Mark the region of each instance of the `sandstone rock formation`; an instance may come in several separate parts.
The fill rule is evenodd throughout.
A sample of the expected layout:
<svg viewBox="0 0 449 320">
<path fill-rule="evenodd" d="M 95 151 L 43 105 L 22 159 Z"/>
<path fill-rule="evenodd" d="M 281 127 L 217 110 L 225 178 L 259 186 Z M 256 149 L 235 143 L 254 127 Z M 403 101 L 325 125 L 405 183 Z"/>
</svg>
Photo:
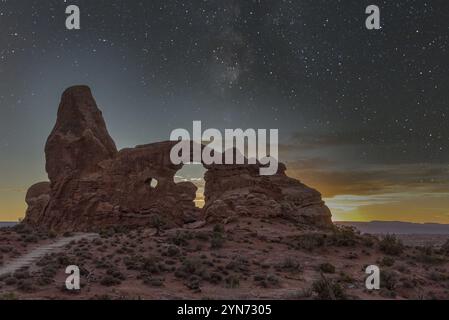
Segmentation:
<svg viewBox="0 0 449 320">
<path fill-rule="evenodd" d="M 139 226 L 151 224 L 156 215 L 163 220 L 166 226 L 178 226 L 205 219 L 209 222 L 222 222 L 234 216 L 242 215 L 269 218 L 283 218 L 302 223 L 325 227 L 332 226 L 330 211 L 324 204 L 318 192 L 285 175 L 285 166 L 281 165 L 278 174 L 271 176 L 259 176 L 259 165 L 206 165 L 205 209 L 196 208 L 194 203 L 197 187 L 190 182 L 174 183 L 174 176 L 183 165 L 173 165 L 170 159 L 170 152 L 175 142 L 164 142 L 145 145 L 118 151 L 106 128 L 105 123 L 88 87 L 78 86 L 67 89 L 63 94 L 55 127 L 49 137 L 45 148 L 46 168 L 50 181 L 31 186 L 26 198 L 28 209 L 24 222 L 30 226 L 58 231 L 89 231 L 114 226 Z"/>
<path fill-rule="evenodd" d="M 221 165 L 205 166 L 209 169 L 205 176 L 205 200 L 206 204 L 203 210 L 207 220 L 219 222 L 228 220 L 233 217 L 246 216 L 265 218 L 283 218 L 288 220 L 320 227 L 328 227 L 332 225 L 331 218 L 331 213 L 322 200 L 319 192 L 285 175 L 286 166 L 280 162 L 277 174 L 272 176 L 260 176 L 258 165 Z"/>
</svg>

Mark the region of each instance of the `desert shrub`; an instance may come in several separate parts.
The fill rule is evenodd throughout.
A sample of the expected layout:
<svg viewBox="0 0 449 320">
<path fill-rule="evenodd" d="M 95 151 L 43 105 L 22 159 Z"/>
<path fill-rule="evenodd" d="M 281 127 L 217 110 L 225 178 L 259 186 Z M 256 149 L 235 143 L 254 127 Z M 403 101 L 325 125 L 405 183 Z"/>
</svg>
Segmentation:
<svg viewBox="0 0 449 320">
<path fill-rule="evenodd" d="M 42 276 L 37 278 L 36 283 L 39 286 L 47 286 L 53 283 L 53 281 L 51 277 Z"/>
<path fill-rule="evenodd" d="M 186 287 L 195 292 L 200 292 L 201 290 L 200 286 L 201 284 L 201 278 L 195 275 L 188 277 L 188 281 L 185 282 Z"/>
<path fill-rule="evenodd" d="M 234 256 L 232 260 L 228 262 L 228 264 L 224 267 L 228 270 L 231 270 L 237 272 L 246 272 L 248 271 L 249 263 L 244 257 L 240 256 Z"/>
<path fill-rule="evenodd" d="M 30 235 L 22 235 L 22 241 L 26 242 L 27 243 L 37 243 L 39 239 L 38 238 L 38 237 L 33 234 L 28 234 Z"/>
<path fill-rule="evenodd" d="M 362 238 L 362 244 L 366 247 L 372 248 L 377 240 L 377 238 L 371 235 L 363 235 Z"/>
<path fill-rule="evenodd" d="M 11 246 L 9 246 L 3 245 L 5 246 L 0 246 L 0 252 L 3 253 L 9 253 L 14 250 L 13 249 Z"/>
<path fill-rule="evenodd" d="M 221 224 L 216 224 L 213 229 L 213 232 L 216 233 L 224 233 L 225 231 L 224 226 Z"/>
<path fill-rule="evenodd" d="M 165 222 L 160 215 L 156 214 L 152 214 L 149 218 L 149 226 L 156 229 L 156 235 L 159 236 L 160 234 L 160 233 L 165 225 Z"/>
<path fill-rule="evenodd" d="M 96 268 L 103 269 L 113 268 L 111 262 L 106 260 L 105 258 L 102 258 L 94 261 Z M 124 259 L 124 262 L 126 266 L 129 270 L 137 270 L 137 266 L 134 268 L 132 268 L 133 265 L 131 264 L 135 261 L 132 261 L 132 258 L 128 257 Z"/>
<path fill-rule="evenodd" d="M 110 275 L 104 275 L 100 282 L 101 285 L 106 286 L 115 286 L 121 284 L 121 280 Z"/>
<path fill-rule="evenodd" d="M 260 286 L 264 288 L 276 287 L 279 286 L 280 282 L 279 278 L 276 276 L 272 274 L 260 274 L 262 275 L 258 275 L 254 276 L 254 281 Z"/>
<path fill-rule="evenodd" d="M 348 274 L 344 272 L 340 272 L 339 276 L 340 274 L 339 282 L 350 283 L 354 283 L 356 281 L 353 277 Z"/>
<path fill-rule="evenodd" d="M 447 239 L 443 245 L 442 245 L 440 249 L 440 253 L 444 255 L 449 256 L 449 239 Z"/>
<path fill-rule="evenodd" d="M 165 279 L 163 278 L 146 277 L 145 279 L 144 277 L 143 283 L 149 286 L 154 287 L 160 287 L 164 286 Z"/>
<path fill-rule="evenodd" d="M 111 228 L 106 228 L 102 230 L 99 233 L 101 238 L 105 239 L 113 237 L 115 233 L 115 230 Z"/>
<path fill-rule="evenodd" d="M 303 268 L 300 263 L 296 260 L 290 257 L 286 257 L 282 263 L 276 266 L 276 270 L 280 271 L 282 270 L 292 272 L 298 272 L 298 273 L 303 271 Z"/>
<path fill-rule="evenodd" d="M 295 300 L 300 300 L 309 299 L 312 297 L 313 293 L 312 289 L 308 288 L 304 289 L 300 289 L 294 292 L 288 294 L 286 298 L 288 299 Z"/>
<path fill-rule="evenodd" d="M 381 288 L 385 288 L 391 291 L 393 291 L 395 290 L 398 283 L 398 281 L 397 277 L 395 273 L 389 270 L 386 270 L 382 272 L 380 279 L 381 280 L 380 283 Z"/>
<path fill-rule="evenodd" d="M 229 275 L 231 276 L 226 277 L 225 281 L 227 289 L 228 288 L 232 288 L 230 289 L 238 288 L 240 285 L 240 281 L 239 277 L 234 275 Z"/>
<path fill-rule="evenodd" d="M 19 234 L 29 234 L 33 233 L 33 229 L 30 227 L 22 223 L 19 223 L 10 229 Z"/>
<path fill-rule="evenodd" d="M 14 285 L 17 283 L 17 279 L 15 277 L 9 276 L 11 277 L 8 277 L 4 279 L 4 283 L 9 286 Z"/>
<path fill-rule="evenodd" d="M 391 257 L 387 256 L 383 257 L 381 261 L 381 265 L 389 267 L 393 266 L 395 263 L 395 259 Z"/>
<path fill-rule="evenodd" d="M 107 275 L 109 275 L 113 277 L 122 281 L 126 279 L 125 275 L 121 272 L 119 270 L 109 269 L 107 271 Z"/>
<path fill-rule="evenodd" d="M 175 235 L 172 235 L 169 239 L 172 244 L 179 246 L 187 246 L 188 244 L 188 240 L 192 239 L 191 238 L 189 233 L 183 232 L 182 232 L 178 230 Z"/>
<path fill-rule="evenodd" d="M 47 238 L 53 239 L 57 237 L 57 233 L 55 231 L 51 230 L 50 230 L 47 235 L 49 237 Z"/>
<path fill-rule="evenodd" d="M 140 270 L 151 273 L 152 274 L 157 274 L 161 272 L 162 270 L 161 266 L 154 257 L 150 257 L 146 258 L 143 258 L 141 263 L 141 267 Z"/>
<path fill-rule="evenodd" d="M 22 279 L 17 282 L 17 288 L 19 291 L 26 292 L 30 292 L 34 291 L 35 287 L 34 289 L 33 283 L 31 279 Z"/>
<path fill-rule="evenodd" d="M 166 253 L 166 255 L 170 257 L 180 256 L 181 251 L 177 246 L 171 245 L 167 248 Z"/>
<path fill-rule="evenodd" d="M 343 300 L 347 298 L 344 289 L 340 285 L 340 284 L 336 282 L 331 280 L 327 280 L 323 278 L 319 280 L 314 281 L 312 285 L 312 290 L 316 295 L 317 299 L 322 300 L 332 300 L 334 299 L 339 300 Z"/>
<path fill-rule="evenodd" d="M 384 253 L 390 255 L 399 255 L 403 252 L 404 248 L 404 247 L 401 241 L 394 235 L 385 235 L 379 243 L 379 249 Z"/>
<path fill-rule="evenodd" d="M 360 237 L 359 235 L 353 227 L 341 226 L 342 227 L 338 227 L 330 237 L 329 240 L 332 245 L 345 247 L 349 246 L 353 246 L 357 244 Z"/>
<path fill-rule="evenodd" d="M 61 267 L 66 267 L 67 265 L 71 265 L 72 263 L 71 258 L 64 254 L 59 254 L 56 259 L 57 264 Z"/>
<path fill-rule="evenodd" d="M 196 232 L 194 236 L 195 238 L 196 239 L 202 241 L 208 241 L 209 239 L 209 233 L 207 232 Z"/>
<path fill-rule="evenodd" d="M 211 249 L 218 249 L 222 248 L 225 242 L 225 237 L 224 232 L 225 230 L 223 226 L 224 225 L 218 224 L 214 226 L 212 235 L 211 244 Z"/>
<path fill-rule="evenodd" d="M 8 292 L 10 293 L 6 293 L 0 294 L 0 300 L 18 300 L 18 298 L 16 294 L 12 292 Z"/>
<path fill-rule="evenodd" d="M 19 280 L 25 279 L 29 279 L 31 276 L 27 270 L 19 270 L 14 273 L 14 277 Z"/>
<path fill-rule="evenodd" d="M 176 270 L 175 275 L 179 278 L 183 278 L 185 279 L 192 275 L 194 275 L 198 276 L 202 278 L 206 275 L 206 271 L 204 266 L 201 261 L 202 260 L 194 259 L 188 259 L 184 260 L 181 266 Z"/>
<path fill-rule="evenodd" d="M 418 247 L 418 253 L 416 257 L 415 256 L 416 261 L 426 264 L 437 264 L 442 263 L 446 260 L 443 257 L 437 254 L 432 246 L 426 246 L 424 247 Z"/>
<path fill-rule="evenodd" d="M 449 276 L 444 273 L 436 271 L 433 271 L 429 273 L 428 278 L 433 281 L 442 283 L 443 282 L 449 280 Z"/>
<path fill-rule="evenodd" d="M 225 240 L 222 234 L 214 232 L 211 241 L 211 249 L 217 250 L 215 249 L 220 249 L 224 246 Z"/>
<path fill-rule="evenodd" d="M 220 274 L 216 272 L 213 272 L 209 275 L 208 280 L 209 282 L 213 284 L 220 284 L 218 283 L 222 282 L 223 278 Z"/>
<path fill-rule="evenodd" d="M 324 263 L 319 265 L 319 271 L 324 272 L 322 273 L 327 273 L 331 274 L 335 273 L 335 266 L 329 263 Z"/>
<path fill-rule="evenodd" d="M 326 236 L 322 234 L 315 233 L 312 233 L 308 234 L 297 237 L 296 248 L 311 251 L 317 248 L 323 247 L 325 244 L 325 240 Z"/>
</svg>

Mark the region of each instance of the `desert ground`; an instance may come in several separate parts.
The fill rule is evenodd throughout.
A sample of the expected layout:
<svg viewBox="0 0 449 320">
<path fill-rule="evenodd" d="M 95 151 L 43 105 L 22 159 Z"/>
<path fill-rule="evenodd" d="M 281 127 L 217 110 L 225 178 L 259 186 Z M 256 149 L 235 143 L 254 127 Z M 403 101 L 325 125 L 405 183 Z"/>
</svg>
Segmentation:
<svg viewBox="0 0 449 320">
<path fill-rule="evenodd" d="M 55 250 L 11 274 L 5 274 L 0 277 L 0 299 L 6 299 L 361 299 L 449 299 L 449 243 L 441 236 L 434 236 L 414 244 L 410 236 L 405 242 L 394 236 L 361 235 L 352 228 L 340 227 L 328 231 L 316 230 L 311 227 L 279 220 L 240 218 L 223 225 L 205 226 L 198 224 L 167 230 L 162 227 L 152 228 L 119 228 L 103 230 L 97 236 L 70 242 L 62 248 Z M 18 258 L 35 249 L 74 235 L 69 233 L 60 235 L 50 232 L 37 232 L 20 225 L 15 227 L 0 229 L 0 268 L 10 265 Z M 65 287 L 65 270 L 68 265 L 78 265 L 82 271 L 81 291 L 68 291 Z M 365 287 L 365 267 L 373 264 L 379 266 L 381 271 L 381 289 L 369 291 Z"/>
</svg>

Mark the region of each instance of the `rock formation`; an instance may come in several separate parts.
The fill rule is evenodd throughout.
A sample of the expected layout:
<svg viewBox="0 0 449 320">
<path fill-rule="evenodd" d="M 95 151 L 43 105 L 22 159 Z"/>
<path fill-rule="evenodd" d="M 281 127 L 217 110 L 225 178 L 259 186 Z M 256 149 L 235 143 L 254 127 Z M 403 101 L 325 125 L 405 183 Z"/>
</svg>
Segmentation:
<svg viewBox="0 0 449 320">
<path fill-rule="evenodd" d="M 328 227 L 332 225 L 330 211 L 325 205 L 319 192 L 285 175 L 286 166 L 280 162 L 277 174 L 272 176 L 260 176 L 258 165 L 220 165 L 206 166 L 207 170 L 205 177 L 205 202 L 204 213 L 208 221 L 225 221 L 237 216 L 247 216 L 263 218 L 283 218 L 288 220 L 320 227 Z"/>
<path fill-rule="evenodd" d="M 325 227 L 332 226 L 330 211 L 324 204 L 318 192 L 285 175 L 285 166 L 281 165 L 277 174 L 273 176 L 259 176 L 259 165 L 206 165 L 205 206 L 202 210 L 195 207 L 196 186 L 190 182 L 174 183 L 174 176 L 183 165 L 173 165 L 170 159 L 170 152 L 175 142 L 164 142 L 145 145 L 118 151 L 107 130 L 105 123 L 88 87 L 78 86 L 67 89 L 63 94 L 55 127 L 49 137 L 45 148 L 46 168 L 50 182 L 39 183 L 29 189 L 26 199 L 28 209 L 24 222 L 30 226 L 58 231 L 89 231 L 114 226 L 139 226 L 151 224 L 156 214 L 169 227 L 205 219 L 209 222 L 222 222 L 234 216 L 242 215 L 269 218 L 285 218 L 293 221 Z"/>
</svg>

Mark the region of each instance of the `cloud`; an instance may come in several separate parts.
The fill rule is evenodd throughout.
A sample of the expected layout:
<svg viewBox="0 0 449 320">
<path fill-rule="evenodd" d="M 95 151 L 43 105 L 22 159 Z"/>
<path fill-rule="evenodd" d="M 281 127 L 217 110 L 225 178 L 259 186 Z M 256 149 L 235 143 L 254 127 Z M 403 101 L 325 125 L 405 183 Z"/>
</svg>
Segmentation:
<svg viewBox="0 0 449 320">
<path fill-rule="evenodd" d="M 2 187 L 0 190 L 1 193 L 5 192 L 11 192 L 22 193 L 27 192 L 28 188 L 24 187 Z"/>
<path fill-rule="evenodd" d="M 428 163 L 418 164 L 388 165 L 374 165 L 352 169 L 336 167 L 334 163 L 327 160 L 313 159 L 305 159 L 307 160 L 288 163 L 288 174 L 316 187 L 328 197 L 339 195 L 358 195 L 373 194 L 395 192 L 399 190 L 405 191 L 410 190 L 415 190 L 433 192 L 441 192 L 449 190 L 449 167 L 446 165 L 441 165 Z"/>
</svg>

